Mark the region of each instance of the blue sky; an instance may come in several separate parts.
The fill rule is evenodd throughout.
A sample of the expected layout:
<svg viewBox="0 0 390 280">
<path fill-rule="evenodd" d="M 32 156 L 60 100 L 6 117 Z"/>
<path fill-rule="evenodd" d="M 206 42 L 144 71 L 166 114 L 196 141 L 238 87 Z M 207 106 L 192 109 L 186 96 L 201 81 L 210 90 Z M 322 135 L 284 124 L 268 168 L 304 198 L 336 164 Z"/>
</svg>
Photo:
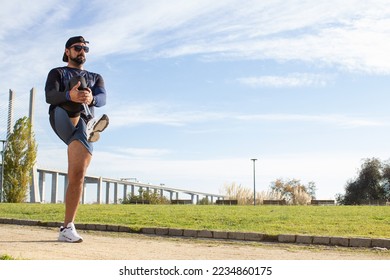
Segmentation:
<svg viewBox="0 0 390 280">
<path fill-rule="evenodd" d="M 64 64 L 61 60 L 66 40 L 71 36 L 82 35 L 91 43 L 85 68 L 104 76 L 108 96 L 108 105 L 97 110 L 97 114 L 106 113 L 110 118 L 110 125 L 96 144 L 94 156 L 88 175 L 115 178 L 134 177 L 142 182 L 207 192 L 218 193 L 224 184 L 235 182 L 249 188 L 253 187 L 252 158 L 258 158 L 256 165 L 256 184 L 259 191 L 268 191 L 270 183 L 278 178 L 296 178 L 305 183 L 313 181 L 317 184 L 317 198 L 332 199 L 336 193 L 343 193 L 346 182 L 354 177 L 364 158 L 378 157 L 382 160 L 389 159 L 390 15 L 390 1 L 293 1 L 162 1 L 16 1 L 2 2 L 0 13 L 0 95 L 7 101 L 9 88 L 15 91 L 21 104 L 32 87 L 37 89 L 35 132 L 38 145 L 38 168 L 66 170 L 66 148 L 50 129 L 44 95 L 44 83 L 50 69 Z M 5 136 L 6 103 L 2 101 L 0 136 Z"/>
</svg>

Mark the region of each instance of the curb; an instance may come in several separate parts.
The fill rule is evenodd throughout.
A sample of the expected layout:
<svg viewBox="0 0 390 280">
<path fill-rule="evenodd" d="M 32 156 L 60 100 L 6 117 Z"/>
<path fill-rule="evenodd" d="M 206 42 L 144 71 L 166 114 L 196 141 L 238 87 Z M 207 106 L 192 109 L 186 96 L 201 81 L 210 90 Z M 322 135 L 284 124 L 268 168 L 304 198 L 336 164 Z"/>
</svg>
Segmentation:
<svg viewBox="0 0 390 280">
<path fill-rule="evenodd" d="M 353 237 L 337 237 L 321 236 L 299 235 L 293 235 L 285 234 L 273 235 L 251 232 L 232 232 L 205 230 L 197 230 L 166 228 L 151 228 L 145 227 L 137 231 L 125 226 L 94 224 L 82 224 L 76 223 L 75 226 L 80 230 L 104 231 L 134 233 L 151 235 L 177 237 L 200 238 L 220 240 L 233 240 L 244 241 L 267 242 L 290 243 L 312 245 L 321 245 L 347 247 L 374 248 L 381 248 L 390 249 L 390 239 L 377 239 Z M 46 222 L 31 220 L 25 220 L 4 218 L 0 218 L 0 224 L 8 224 L 28 226 L 59 227 L 64 224 L 60 222 Z"/>
</svg>

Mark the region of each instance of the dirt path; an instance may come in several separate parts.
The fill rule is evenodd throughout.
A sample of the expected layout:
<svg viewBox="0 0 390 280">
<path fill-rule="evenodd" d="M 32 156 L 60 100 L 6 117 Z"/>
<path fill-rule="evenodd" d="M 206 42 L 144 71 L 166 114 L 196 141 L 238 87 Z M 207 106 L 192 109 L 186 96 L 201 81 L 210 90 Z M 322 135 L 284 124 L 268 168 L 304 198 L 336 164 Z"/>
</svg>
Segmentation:
<svg viewBox="0 0 390 280">
<path fill-rule="evenodd" d="M 73 244 L 57 242 L 57 229 L 31 226 L 7 225 L 0 224 L 0 255 L 6 254 L 15 258 L 41 260 L 75 260 L 79 259 L 90 260 L 224 260 L 266 259 L 271 260 L 298 259 L 311 260 L 349 260 L 390 259 L 390 251 L 382 251 L 371 249 L 359 249 L 316 246 L 307 246 L 266 243 L 231 242 L 149 236 L 137 234 L 94 232 L 78 232 L 85 238 L 83 243 Z"/>
</svg>

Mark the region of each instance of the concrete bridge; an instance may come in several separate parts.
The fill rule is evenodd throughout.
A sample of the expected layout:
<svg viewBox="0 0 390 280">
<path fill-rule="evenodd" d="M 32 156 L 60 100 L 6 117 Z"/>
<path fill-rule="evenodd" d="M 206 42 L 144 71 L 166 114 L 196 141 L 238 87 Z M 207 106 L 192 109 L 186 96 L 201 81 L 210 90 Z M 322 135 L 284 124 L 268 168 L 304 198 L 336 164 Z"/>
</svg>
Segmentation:
<svg viewBox="0 0 390 280">
<path fill-rule="evenodd" d="M 120 202 L 120 199 L 126 199 L 128 194 L 137 195 L 139 190 L 150 191 L 157 193 L 162 197 L 164 196 L 171 200 L 185 199 L 182 197 L 184 196 L 194 204 L 198 203 L 201 198 L 207 198 L 209 202 L 213 203 L 217 199 L 225 199 L 223 195 L 208 193 L 187 190 L 168 187 L 164 185 L 155 185 L 142 183 L 128 179 L 112 179 L 100 177 L 85 176 L 83 196 L 80 203 L 86 204 L 88 197 L 93 197 L 90 203 L 103 204 L 116 204 Z M 30 202 L 54 203 L 58 203 L 64 201 L 67 185 L 67 173 L 59 171 L 44 169 L 37 169 L 35 173 L 39 175 L 33 179 L 33 183 L 30 190 Z"/>
</svg>

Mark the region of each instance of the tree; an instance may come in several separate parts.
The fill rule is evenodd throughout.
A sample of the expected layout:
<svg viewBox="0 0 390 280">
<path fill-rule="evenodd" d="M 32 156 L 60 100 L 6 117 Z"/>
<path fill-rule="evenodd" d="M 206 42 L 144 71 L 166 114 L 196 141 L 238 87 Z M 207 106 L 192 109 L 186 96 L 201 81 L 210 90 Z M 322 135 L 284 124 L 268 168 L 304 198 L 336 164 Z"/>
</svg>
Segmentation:
<svg viewBox="0 0 390 280">
<path fill-rule="evenodd" d="M 338 195 L 337 199 L 338 203 L 348 205 L 363 204 L 375 200 L 389 199 L 390 166 L 388 162 L 382 163 L 378 158 L 372 158 L 370 159 L 365 159 L 358 174 L 357 178 L 349 180 L 346 185 L 344 195 Z"/>
<path fill-rule="evenodd" d="M 385 199 L 389 200 L 390 198 L 390 161 L 388 160 L 383 163 L 382 170 L 382 182 L 383 182 L 382 186 L 384 190 L 385 194 Z"/>
<path fill-rule="evenodd" d="M 28 189 L 32 179 L 31 171 L 36 161 L 37 147 L 29 119 L 30 118 L 25 117 L 18 119 L 14 127 L 13 132 L 8 138 L 7 144 L 4 153 L 4 197 L 6 202 L 18 203 L 23 202 L 26 200 Z"/>
<path fill-rule="evenodd" d="M 315 193 L 316 187 L 314 182 L 308 182 L 307 186 L 301 183 L 300 180 L 294 179 L 284 180 L 280 178 L 275 181 L 271 183 L 271 191 L 280 194 L 281 198 L 286 200 L 288 204 L 299 205 L 304 205 L 308 204 L 311 200 L 315 198 Z"/>
</svg>

